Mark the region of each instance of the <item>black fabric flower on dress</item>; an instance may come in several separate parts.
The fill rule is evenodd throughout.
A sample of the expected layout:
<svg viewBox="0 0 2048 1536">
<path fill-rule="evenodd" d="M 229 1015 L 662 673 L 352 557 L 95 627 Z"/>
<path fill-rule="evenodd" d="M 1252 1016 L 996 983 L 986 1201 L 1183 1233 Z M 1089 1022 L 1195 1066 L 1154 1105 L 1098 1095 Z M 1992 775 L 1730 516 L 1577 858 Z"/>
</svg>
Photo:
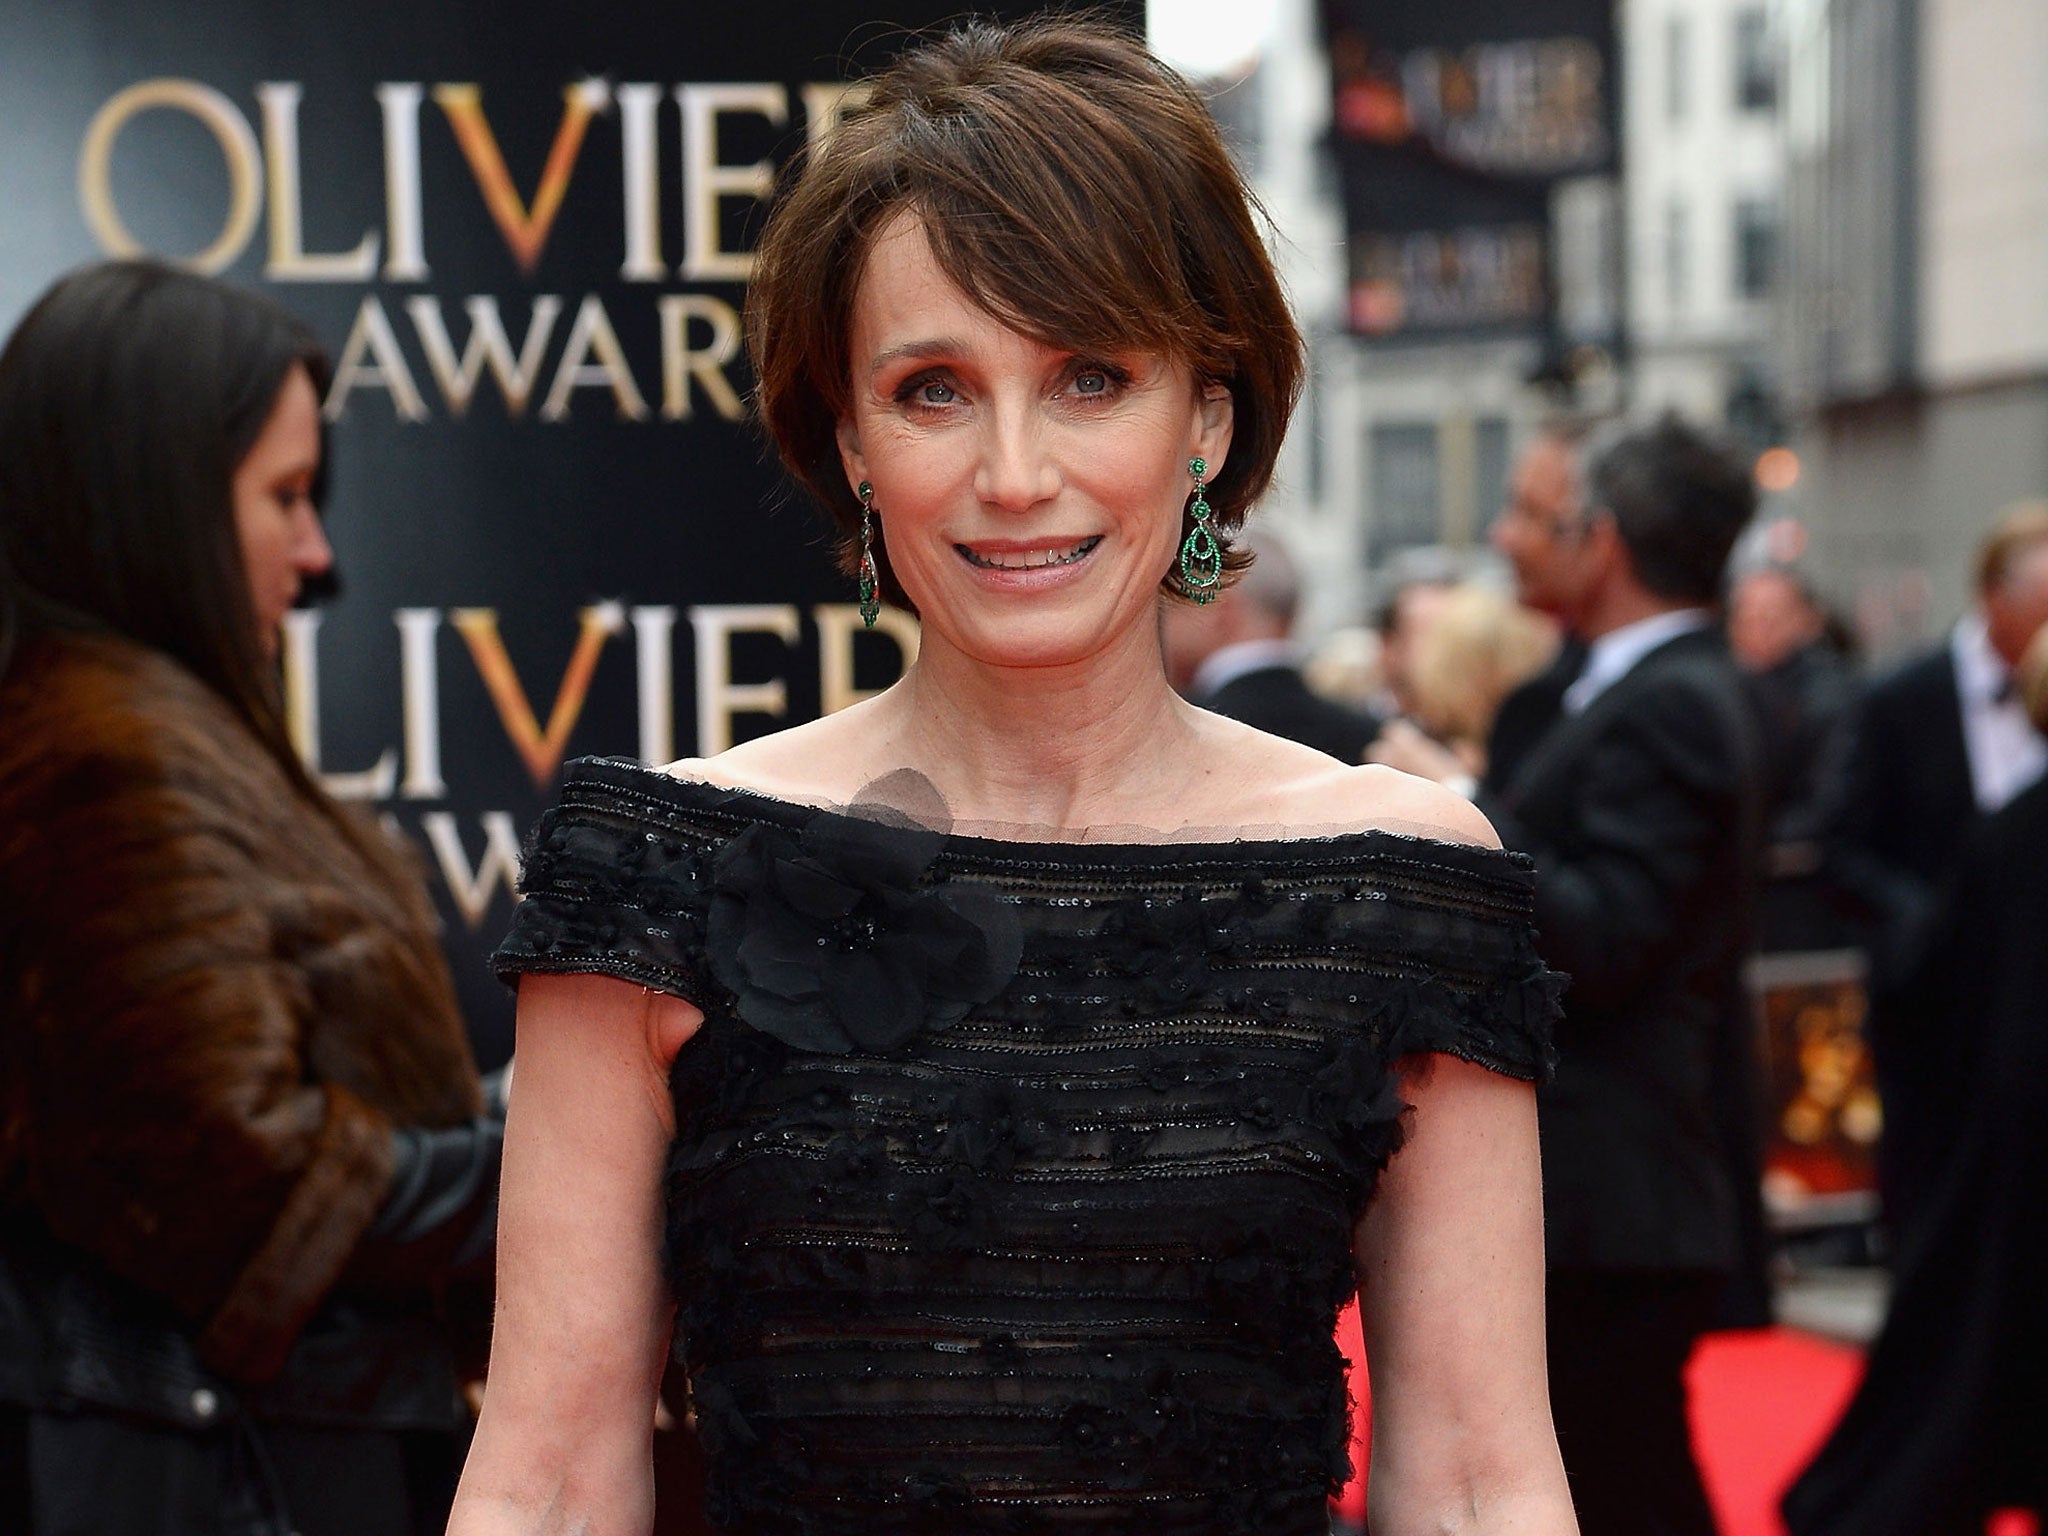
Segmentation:
<svg viewBox="0 0 2048 1536">
<path fill-rule="evenodd" d="M 725 844 L 714 862 L 706 944 L 711 970 L 735 998 L 737 1013 L 747 1024 L 797 1049 L 824 1054 L 883 1053 L 898 1050 L 925 1031 L 944 1031 L 997 994 L 1016 972 L 1021 956 L 1021 926 L 1015 907 L 992 889 L 967 882 L 925 881 L 943 840 L 938 833 L 834 815 L 818 815 L 799 832 L 758 822 Z"/>
</svg>

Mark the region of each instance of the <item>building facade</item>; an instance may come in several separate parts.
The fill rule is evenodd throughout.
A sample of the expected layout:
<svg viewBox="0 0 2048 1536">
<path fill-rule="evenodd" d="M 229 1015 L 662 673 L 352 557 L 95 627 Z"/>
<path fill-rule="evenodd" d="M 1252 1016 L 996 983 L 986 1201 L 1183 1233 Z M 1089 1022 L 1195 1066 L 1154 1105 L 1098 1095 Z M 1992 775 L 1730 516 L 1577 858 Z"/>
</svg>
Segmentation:
<svg viewBox="0 0 2048 1536">
<path fill-rule="evenodd" d="M 1760 447 L 1775 434 L 1773 360 L 1768 342 L 1783 206 L 1782 90 L 1777 27 L 1764 0 L 1623 0 L 1626 280 L 1631 406 L 1648 411 L 1674 409 L 1696 421 L 1727 424 Z"/>
<path fill-rule="evenodd" d="M 1804 472 L 1795 497 L 1822 569 L 1837 573 L 1867 641 L 1879 656 L 1928 637 L 1969 604 L 1969 565 L 1983 528 L 2004 503 L 2048 494 L 2048 92 L 2048 7 L 2035 0 L 1780 0 L 1786 47 L 1788 193 L 1785 287 L 1777 332 L 1785 395 Z"/>
</svg>

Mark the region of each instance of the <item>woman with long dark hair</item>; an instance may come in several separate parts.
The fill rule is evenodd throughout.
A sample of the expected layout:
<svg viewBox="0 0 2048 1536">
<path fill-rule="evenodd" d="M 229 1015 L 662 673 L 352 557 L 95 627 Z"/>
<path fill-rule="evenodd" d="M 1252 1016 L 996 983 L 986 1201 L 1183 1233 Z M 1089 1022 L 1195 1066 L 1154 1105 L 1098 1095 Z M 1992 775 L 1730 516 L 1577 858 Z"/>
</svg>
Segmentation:
<svg viewBox="0 0 2048 1536">
<path fill-rule="evenodd" d="M 0 353 L 0 1528 L 81 1536 L 429 1531 L 445 1514 L 466 1425 L 449 1310 L 456 1288 L 486 1279 L 498 1148 L 420 882 L 380 830 L 324 795 L 292 751 L 283 722 L 276 663 L 285 612 L 333 563 L 317 510 L 327 462 L 318 400 L 328 367 L 312 334 L 278 306 L 216 282 L 140 261 L 74 272 L 44 295 Z"/>
</svg>

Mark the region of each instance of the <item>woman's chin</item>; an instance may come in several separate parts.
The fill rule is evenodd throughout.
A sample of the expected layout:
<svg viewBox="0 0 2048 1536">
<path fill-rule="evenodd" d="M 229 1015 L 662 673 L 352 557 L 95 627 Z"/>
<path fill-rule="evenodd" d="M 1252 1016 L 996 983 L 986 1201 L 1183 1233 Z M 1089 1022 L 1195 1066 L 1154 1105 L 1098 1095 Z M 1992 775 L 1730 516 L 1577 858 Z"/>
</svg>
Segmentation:
<svg viewBox="0 0 2048 1536">
<path fill-rule="evenodd" d="M 951 615 L 952 622 L 927 614 L 923 622 L 928 645 L 936 637 L 966 659 L 986 666 L 1002 668 L 1049 668 L 1079 665 L 1097 659 L 1113 647 L 1117 635 L 1128 626 L 1151 623 L 1149 610 L 1133 619 L 1105 610 L 1101 603 L 1036 603 L 1011 605 L 1008 611 L 978 611 L 970 615 Z"/>
</svg>

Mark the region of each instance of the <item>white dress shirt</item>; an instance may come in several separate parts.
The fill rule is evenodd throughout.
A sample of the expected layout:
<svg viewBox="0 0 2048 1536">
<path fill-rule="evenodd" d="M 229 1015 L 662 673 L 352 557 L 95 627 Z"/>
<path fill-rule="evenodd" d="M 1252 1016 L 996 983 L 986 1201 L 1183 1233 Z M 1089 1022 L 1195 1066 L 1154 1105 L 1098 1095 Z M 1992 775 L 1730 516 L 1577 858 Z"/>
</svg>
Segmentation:
<svg viewBox="0 0 2048 1536">
<path fill-rule="evenodd" d="M 1591 641 L 1583 669 L 1563 695 L 1563 708 L 1567 714 L 1581 714 L 1594 700 L 1631 671 L 1647 654 L 1676 637 L 1709 627 L 1714 620 L 1711 611 L 1701 606 L 1663 612 L 1622 626 Z"/>
<path fill-rule="evenodd" d="M 2033 728 L 2013 685 L 2013 671 L 1991 647 L 1983 617 L 1974 614 L 1959 622 L 1951 636 L 1951 648 L 1961 711 L 1962 726 L 1976 804 L 1984 814 L 1997 811 L 2048 771 L 2048 742 Z"/>
<path fill-rule="evenodd" d="M 1257 639 L 1238 642 L 1221 647 L 1209 655 L 1199 667 L 1190 685 L 1189 697 L 1197 701 L 1211 697 L 1229 683 L 1248 673 L 1274 667 L 1297 668 L 1302 660 L 1302 651 L 1293 642 L 1282 639 Z"/>
</svg>

